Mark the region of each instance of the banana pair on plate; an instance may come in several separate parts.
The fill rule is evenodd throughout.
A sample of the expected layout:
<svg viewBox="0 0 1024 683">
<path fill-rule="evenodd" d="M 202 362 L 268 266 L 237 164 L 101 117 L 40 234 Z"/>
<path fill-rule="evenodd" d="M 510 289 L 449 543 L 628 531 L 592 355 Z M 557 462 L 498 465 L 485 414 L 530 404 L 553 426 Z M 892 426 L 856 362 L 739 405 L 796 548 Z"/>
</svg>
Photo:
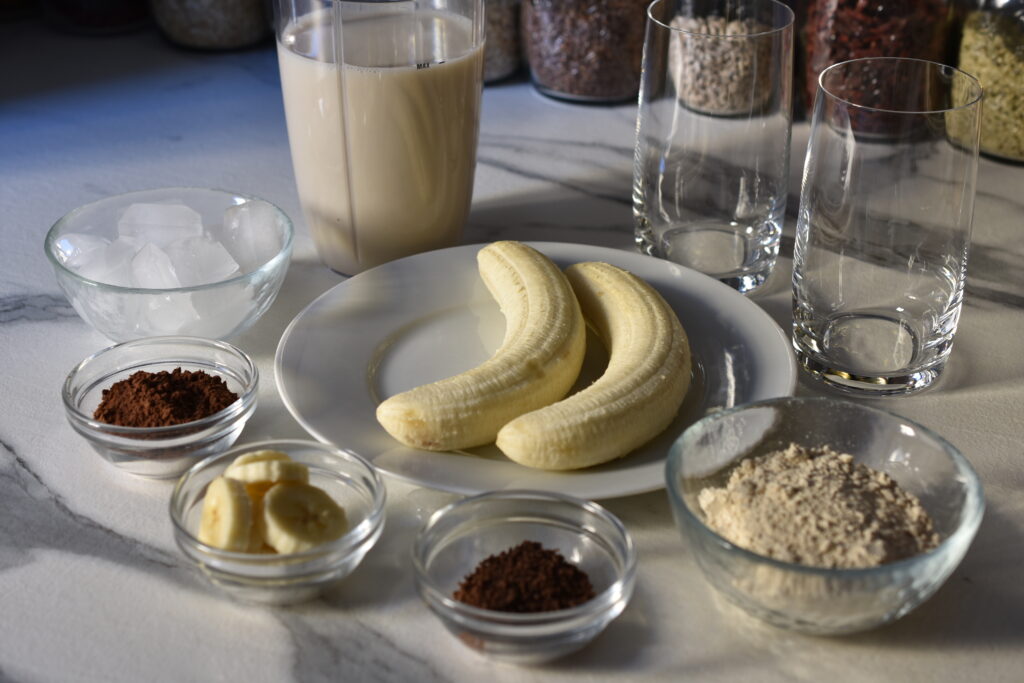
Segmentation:
<svg viewBox="0 0 1024 683">
<path fill-rule="evenodd" d="M 307 550 L 341 537 L 347 529 L 346 513 L 325 491 L 309 484 L 309 472 L 306 465 L 291 460 L 287 453 L 265 450 L 241 455 L 228 466 L 223 475 L 212 480 L 207 488 L 200 520 L 198 539 L 207 545 L 235 552 L 290 554 Z"/>
<path fill-rule="evenodd" d="M 480 249 L 477 258 L 481 277 L 507 320 L 503 343 L 489 360 L 466 372 L 392 396 L 377 406 L 376 418 L 390 435 L 407 446 L 429 450 L 451 450 L 469 448 L 492 442 L 513 461 L 532 467 L 551 470 L 567 470 L 593 466 L 625 455 L 665 429 L 677 413 L 691 382 L 691 357 L 688 339 L 673 310 L 650 285 L 625 270 L 600 262 L 577 263 L 563 272 L 547 256 L 521 242 L 501 241 Z M 609 363 L 602 376 L 589 386 L 565 399 L 580 372 L 585 352 L 586 321 L 590 322 L 609 352 Z"/>
</svg>

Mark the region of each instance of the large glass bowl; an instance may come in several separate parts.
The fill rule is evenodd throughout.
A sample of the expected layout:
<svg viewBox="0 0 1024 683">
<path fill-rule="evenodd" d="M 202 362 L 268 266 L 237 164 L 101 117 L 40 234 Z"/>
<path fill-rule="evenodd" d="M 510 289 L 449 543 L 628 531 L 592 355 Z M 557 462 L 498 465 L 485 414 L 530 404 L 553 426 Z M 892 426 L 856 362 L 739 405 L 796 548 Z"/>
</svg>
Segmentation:
<svg viewBox="0 0 1024 683">
<path fill-rule="evenodd" d="M 913 422 L 881 410 L 830 398 L 780 398 L 742 406 L 710 415 L 688 428 L 672 447 L 666 466 L 667 488 L 675 519 L 706 578 L 723 596 L 752 615 L 777 626 L 817 634 L 842 634 L 870 629 L 899 618 L 918 606 L 938 589 L 962 560 L 981 522 L 984 506 L 982 489 L 975 471 L 956 449 L 933 432 Z M 735 546 L 706 525 L 697 498 L 706 486 L 723 486 L 731 471 L 741 460 L 786 448 L 791 443 L 809 447 L 826 445 L 892 477 L 904 489 L 917 496 L 932 519 L 942 542 L 934 550 L 897 562 L 861 569 L 828 569 L 781 562 Z"/>
<path fill-rule="evenodd" d="M 183 335 L 223 339 L 234 336 L 249 328 L 272 305 L 286 274 L 293 245 L 293 227 L 291 221 L 280 209 L 260 199 L 235 192 L 200 188 L 162 188 L 112 196 L 75 209 L 59 220 L 50 230 L 45 239 L 45 252 L 55 272 L 58 284 L 77 313 L 98 331 L 114 341 L 125 341 L 148 336 Z M 200 214 L 204 228 L 211 232 L 220 230 L 225 221 L 226 211 L 235 212 L 242 206 L 264 218 L 252 235 L 231 245 L 240 268 L 234 273 L 221 281 L 169 288 L 143 288 L 107 281 L 105 276 L 76 265 L 80 250 L 71 248 L 67 235 L 85 236 L 85 240 L 117 241 L 118 222 L 132 204 L 183 204 Z M 259 242 L 259 250 L 253 251 L 251 242 Z M 140 237 L 136 246 L 146 244 Z"/>
<path fill-rule="evenodd" d="M 198 463 L 181 477 L 172 494 L 169 511 L 177 544 L 186 556 L 197 565 L 214 585 L 239 600 L 268 604 L 290 604 L 312 599 L 339 582 L 355 569 L 379 538 L 384 527 L 386 490 L 374 467 L 355 454 L 322 443 L 300 440 L 268 440 L 239 446 Z M 309 467 L 309 483 L 323 490 L 345 510 L 349 530 L 338 539 L 301 552 L 289 554 L 268 554 L 233 552 L 209 546 L 201 542 L 197 536 L 207 486 L 240 455 L 261 450 L 281 451 Z"/>
<path fill-rule="evenodd" d="M 506 490 L 466 498 L 435 512 L 416 538 L 413 550 L 417 587 L 421 597 L 449 631 L 469 647 L 488 657 L 517 664 L 533 664 L 557 658 L 585 646 L 622 612 L 632 595 L 636 572 L 636 553 L 632 539 L 620 521 L 598 504 L 559 494 L 521 490 Z M 596 597 L 576 607 L 546 612 L 516 613 L 482 609 L 456 600 L 451 596 L 461 582 L 482 560 L 525 542 L 539 542 L 544 548 L 556 550 L 588 575 Z"/>
</svg>

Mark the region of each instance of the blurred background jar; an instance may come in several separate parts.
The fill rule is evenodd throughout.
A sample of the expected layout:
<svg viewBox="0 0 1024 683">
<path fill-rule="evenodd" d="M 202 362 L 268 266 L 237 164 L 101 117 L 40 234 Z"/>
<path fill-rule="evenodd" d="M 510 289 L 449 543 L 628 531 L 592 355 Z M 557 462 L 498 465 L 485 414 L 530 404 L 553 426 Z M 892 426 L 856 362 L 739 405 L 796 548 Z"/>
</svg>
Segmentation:
<svg viewBox="0 0 1024 683">
<path fill-rule="evenodd" d="M 270 34 L 269 8 L 265 0 L 148 0 L 154 18 L 161 31 L 169 40 L 184 47 L 211 50 L 235 49 L 249 46 L 259 42 Z"/>
<path fill-rule="evenodd" d="M 976 0 L 973 8 L 965 18 L 959 52 L 959 68 L 979 79 L 984 91 L 981 128 L 980 149 L 987 154 L 1016 161 L 1024 161 L 1024 0 Z"/>
<path fill-rule="evenodd" d="M 533 83 L 540 92 L 558 98 L 589 102 L 617 102 L 636 98 L 639 86 L 647 6 L 650 0 L 522 0 L 522 21 L 523 41 Z"/>
<path fill-rule="evenodd" d="M 951 63 L 953 55 L 948 52 L 949 39 L 954 18 L 953 2 L 949 0 L 809 0 L 803 42 L 805 70 L 804 98 L 808 113 L 812 107 L 820 72 L 829 66 L 847 60 L 868 57 L 904 57 Z"/>
<path fill-rule="evenodd" d="M 521 62 L 520 23 L 520 0 L 485 0 L 486 41 L 484 59 L 484 81 L 488 83 L 509 77 L 518 70 Z"/>
</svg>

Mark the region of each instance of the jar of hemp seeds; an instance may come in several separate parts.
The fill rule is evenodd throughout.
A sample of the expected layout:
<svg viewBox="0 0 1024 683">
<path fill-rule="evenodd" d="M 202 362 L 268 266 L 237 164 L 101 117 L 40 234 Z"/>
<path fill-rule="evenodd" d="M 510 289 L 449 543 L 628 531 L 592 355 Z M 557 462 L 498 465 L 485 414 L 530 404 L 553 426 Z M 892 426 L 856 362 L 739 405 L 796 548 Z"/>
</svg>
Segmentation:
<svg viewBox="0 0 1024 683">
<path fill-rule="evenodd" d="M 1015 161 L 1024 161 L 1024 0 L 983 0 L 965 19 L 959 54 L 959 68 L 978 79 L 984 91 L 980 141 L 981 151 L 989 155 Z"/>
</svg>

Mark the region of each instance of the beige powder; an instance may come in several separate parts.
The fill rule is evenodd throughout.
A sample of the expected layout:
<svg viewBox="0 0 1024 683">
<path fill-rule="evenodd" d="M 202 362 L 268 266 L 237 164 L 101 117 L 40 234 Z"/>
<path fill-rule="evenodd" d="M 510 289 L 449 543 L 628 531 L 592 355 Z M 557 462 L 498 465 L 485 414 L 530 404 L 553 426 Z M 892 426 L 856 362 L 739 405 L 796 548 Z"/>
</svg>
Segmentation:
<svg viewBox="0 0 1024 683">
<path fill-rule="evenodd" d="M 792 443 L 787 449 L 744 460 L 733 470 L 725 488 L 705 488 L 698 496 L 708 526 L 737 546 L 778 560 L 818 567 L 841 568 L 871 567 L 913 556 L 936 547 L 939 541 L 931 519 L 918 500 L 888 476 L 826 447 L 808 449 Z"/>
</svg>

